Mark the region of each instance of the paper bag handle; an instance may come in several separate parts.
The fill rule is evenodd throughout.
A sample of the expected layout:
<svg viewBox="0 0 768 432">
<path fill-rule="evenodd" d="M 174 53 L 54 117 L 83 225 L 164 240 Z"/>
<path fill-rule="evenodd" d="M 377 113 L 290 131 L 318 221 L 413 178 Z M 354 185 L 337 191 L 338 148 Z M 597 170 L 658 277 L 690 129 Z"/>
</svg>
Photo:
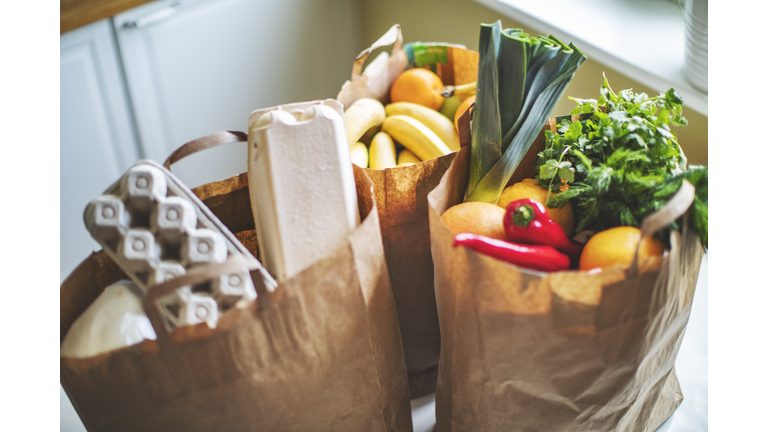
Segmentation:
<svg viewBox="0 0 768 432">
<path fill-rule="evenodd" d="M 260 308 L 266 303 L 271 306 L 270 299 L 260 275 L 258 262 L 236 254 L 223 263 L 198 266 L 191 269 L 185 274 L 165 282 L 148 287 L 147 293 L 142 302 L 142 307 L 148 318 L 155 332 L 160 356 L 164 361 L 168 374 L 172 379 L 179 395 L 188 394 L 193 386 L 195 376 L 180 349 L 174 342 L 160 311 L 160 307 L 157 300 L 162 297 L 185 285 L 193 285 L 215 277 L 237 271 L 245 267 L 251 270 L 251 277 L 256 288 Z"/>
<path fill-rule="evenodd" d="M 680 187 L 673 197 L 660 209 L 644 219 L 641 225 L 641 239 L 635 252 L 633 260 L 627 274 L 628 279 L 634 277 L 637 273 L 640 247 L 644 238 L 652 236 L 681 216 L 685 214 L 688 209 L 693 202 L 695 195 L 695 188 L 688 180 L 684 179 Z"/>
<path fill-rule="evenodd" d="M 142 302 L 142 307 L 148 318 L 156 334 L 158 343 L 161 349 L 170 347 L 173 343 L 169 330 L 162 316 L 158 302 L 160 298 L 171 293 L 183 286 L 200 284 L 211 279 L 247 268 L 251 273 L 251 277 L 257 292 L 257 297 L 260 307 L 271 307 L 271 300 L 260 272 L 261 267 L 257 261 L 248 259 L 241 255 L 233 255 L 223 263 L 198 266 L 189 269 L 185 274 L 155 285 L 149 286 Z"/>
<path fill-rule="evenodd" d="M 241 142 L 247 142 L 248 138 L 247 133 L 235 131 L 221 131 L 216 133 L 185 143 L 174 151 L 166 160 L 163 165 L 166 169 L 170 170 L 171 165 L 179 161 L 188 156 L 207 149 L 230 143 Z"/>
<path fill-rule="evenodd" d="M 400 26 L 399 24 L 395 24 L 383 35 L 368 48 L 360 53 L 355 60 L 352 71 L 352 81 L 360 77 L 363 71 L 363 66 L 367 58 L 373 50 L 386 46 L 393 45 L 390 57 L 402 50 L 403 40 Z"/>
<path fill-rule="evenodd" d="M 170 170 L 171 165 L 188 156 L 207 149 L 230 143 L 241 142 L 248 142 L 248 134 L 243 132 L 233 131 L 221 131 L 186 143 L 174 151 L 166 160 L 163 165 L 166 169 Z M 262 266 L 259 271 L 266 273 L 266 271 Z M 274 287 L 277 285 L 273 282 L 270 286 Z"/>
</svg>

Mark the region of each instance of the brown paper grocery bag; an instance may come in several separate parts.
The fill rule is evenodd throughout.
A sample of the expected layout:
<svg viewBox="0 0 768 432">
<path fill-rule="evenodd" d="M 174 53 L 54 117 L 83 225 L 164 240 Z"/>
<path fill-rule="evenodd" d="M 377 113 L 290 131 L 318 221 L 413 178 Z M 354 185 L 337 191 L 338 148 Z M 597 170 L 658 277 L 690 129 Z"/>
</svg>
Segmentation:
<svg viewBox="0 0 768 432">
<path fill-rule="evenodd" d="M 685 223 L 681 232 L 672 232 L 670 254 L 643 272 L 635 263 L 630 269 L 614 269 L 595 274 L 573 271 L 545 274 L 522 269 L 463 248 L 452 248 L 454 236 L 442 223 L 439 216 L 448 208 L 463 200 L 468 174 L 470 150 L 463 147 L 436 189 L 429 194 L 430 239 L 435 269 L 435 286 L 442 341 L 440 367 L 436 395 L 437 431 L 653 431 L 667 419 L 683 399 L 673 367 L 688 319 L 703 252 L 699 239 Z M 652 235 L 684 212 L 693 200 L 693 187 L 685 181 L 684 186 L 663 210 L 644 221 L 642 235 Z"/>
<path fill-rule="evenodd" d="M 371 180 L 359 169 L 354 169 L 362 223 L 349 238 L 348 244 L 270 292 L 254 277 L 259 297 L 250 307 L 223 314 L 214 330 L 204 325 L 183 327 L 168 335 L 154 311 L 145 300 L 145 308 L 159 338 L 89 358 L 60 358 L 61 382 L 88 431 L 408 431 L 412 430 L 406 374 L 395 309 L 388 278 Z M 61 340 L 74 322 L 107 286 L 127 276 L 103 253 L 93 253 L 61 285 Z M 193 190 L 234 233 L 254 255 L 258 255 L 246 173 L 223 181 L 202 186 Z M 178 278 L 152 288 L 148 297 L 173 289 L 191 281 Z M 228 264 L 207 267 L 197 278 L 226 273 Z"/>
<path fill-rule="evenodd" d="M 413 165 L 381 170 L 363 169 L 373 181 L 388 268 L 397 309 L 409 380 L 410 392 L 412 399 L 435 391 L 440 344 L 440 333 L 433 287 L 433 269 L 429 243 L 428 217 L 426 195 L 435 187 L 455 156 L 454 153 Z M 403 40 L 399 25 L 394 25 L 387 33 L 357 57 L 353 66 L 352 79 L 344 84 L 337 98 L 347 107 L 361 97 L 375 98 L 386 104 L 389 100 L 389 90 L 392 83 L 407 67 L 408 60 L 403 48 Z M 448 45 L 448 64 L 435 64 L 435 70 L 445 85 L 459 85 L 474 82 L 476 78 L 479 54 L 459 46 Z M 392 52 L 388 57 L 385 52 L 363 71 L 363 64 L 373 49 L 393 45 Z"/>
</svg>

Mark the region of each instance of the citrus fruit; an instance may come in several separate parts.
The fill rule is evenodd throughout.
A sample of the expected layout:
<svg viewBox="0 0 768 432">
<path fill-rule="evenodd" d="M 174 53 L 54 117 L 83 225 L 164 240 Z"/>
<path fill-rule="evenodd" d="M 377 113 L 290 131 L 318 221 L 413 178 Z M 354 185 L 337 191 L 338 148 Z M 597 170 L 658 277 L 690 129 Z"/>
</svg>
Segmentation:
<svg viewBox="0 0 768 432">
<path fill-rule="evenodd" d="M 529 178 L 505 188 L 501 195 L 497 205 L 505 209 L 510 202 L 525 198 L 531 199 L 545 205 L 548 214 L 551 219 L 560 225 L 563 230 L 568 237 L 572 237 L 574 233 L 575 223 L 575 216 L 571 203 L 567 203 L 564 207 L 558 208 L 552 208 L 546 207 L 547 190 L 536 183 L 534 179 Z M 557 195 L 553 193 L 552 196 Z"/>
<path fill-rule="evenodd" d="M 468 109 L 471 104 L 475 102 L 475 94 L 463 101 L 456 111 L 454 118 L 454 123 L 457 131 L 457 133 L 459 129 L 458 124 L 458 120 L 464 112 Z"/>
<path fill-rule="evenodd" d="M 445 211 L 441 217 L 442 222 L 455 234 L 464 233 L 470 233 L 507 241 L 507 239 L 503 226 L 504 210 L 490 203 L 478 202 L 466 202 L 454 206 Z"/>
<path fill-rule="evenodd" d="M 580 258 L 579 269 L 587 271 L 597 268 L 606 269 L 617 265 L 626 267 L 631 265 L 635 251 L 641 238 L 641 230 L 635 227 L 621 226 L 602 231 L 594 235 L 585 245 Z M 660 241 L 652 237 L 646 237 L 642 242 L 638 255 L 639 263 L 649 257 L 662 257 L 666 246 Z"/>
<path fill-rule="evenodd" d="M 437 111 L 441 108 L 444 98 L 441 94 L 443 88 L 443 84 L 440 78 L 434 73 L 426 69 L 416 68 L 403 72 L 399 77 L 395 79 L 390 91 L 390 98 L 392 103 L 402 101 L 414 103 L 430 108 Z"/>
</svg>

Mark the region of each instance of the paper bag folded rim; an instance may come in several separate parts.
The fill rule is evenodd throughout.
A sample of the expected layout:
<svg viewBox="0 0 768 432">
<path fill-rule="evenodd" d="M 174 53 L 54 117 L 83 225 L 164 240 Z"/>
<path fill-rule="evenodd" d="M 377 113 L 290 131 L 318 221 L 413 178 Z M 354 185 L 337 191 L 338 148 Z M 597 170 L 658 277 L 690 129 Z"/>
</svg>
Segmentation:
<svg viewBox="0 0 768 432">
<path fill-rule="evenodd" d="M 397 310 L 408 372 L 411 397 L 415 398 L 434 392 L 436 381 L 440 342 L 440 333 L 434 295 L 432 259 L 429 244 L 429 233 L 426 195 L 435 187 L 455 156 L 456 152 L 412 165 L 377 170 L 363 169 L 373 181 L 388 268 Z M 392 83 L 408 66 L 408 60 L 404 51 L 401 28 L 396 24 L 369 48 L 358 56 L 353 66 L 352 79 L 344 84 L 337 97 L 346 107 L 363 97 L 371 97 L 385 104 L 389 102 L 389 90 Z M 437 64 L 437 73 L 446 85 L 459 85 L 476 81 L 479 53 L 454 45 L 448 45 L 448 64 Z M 391 54 L 383 52 L 363 70 L 364 62 L 373 49 L 393 45 Z"/>
<path fill-rule="evenodd" d="M 174 332 L 174 347 L 184 361 L 168 363 L 166 348 L 146 339 L 139 344 L 84 359 L 60 358 L 61 382 L 88 430 L 201 430 L 349 430 L 412 431 L 406 372 L 395 309 L 387 274 L 371 180 L 358 168 L 355 173 L 362 222 L 349 238 L 349 244 L 277 287 L 271 299 L 273 307 L 262 311 L 258 300 L 249 308 L 222 315 L 218 328 L 202 331 L 198 326 L 185 332 Z M 93 253 L 63 283 L 61 289 L 61 339 L 78 316 L 95 300 L 105 287 L 125 276 L 104 253 Z M 195 190 L 221 221 L 242 223 L 245 230 L 235 234 L 254 245 L 252 217 L 249 226 L 237 213 L 250 213 L 247 184 L 242 182 L 242 175 L 220 182 L 205 185 Z M 169 372 L 185 379 L 184 390 L 168 377 Z"/>
</svg>

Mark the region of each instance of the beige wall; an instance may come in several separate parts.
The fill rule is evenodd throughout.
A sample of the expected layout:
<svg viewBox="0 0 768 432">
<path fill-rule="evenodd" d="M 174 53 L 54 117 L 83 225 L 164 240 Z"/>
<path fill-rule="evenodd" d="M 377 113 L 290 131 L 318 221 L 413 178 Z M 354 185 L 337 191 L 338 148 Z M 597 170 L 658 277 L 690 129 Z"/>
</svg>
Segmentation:
<svg viewBox="0 0 768 432">
<path fill-rule="evenodd" d="M 466 45 L 469 49 L 477 49 L 480 24 L 493 22 L 500 19 L 505 28 L 516 27 L 528 30 L 528 26 L 523 23 L 517 22 L 472 0 L 363 0 L 362 5 L 364 42 L 367 47 L 395 23 L 400 23 L 406 42 L 422 41 L 427 42 L 442 41 Z M 604 72 L 614 90 L 632 88 L 637 92 L 645 92 L 652 96 L 657 93 L 625 76 L 607 66 L 588 59 L 581 67 L 552 113 L 556 115 L 565 114 L 576 105 L 567 96 L 583 98 L 598 98 Z M 708 118 L 689 108 L 683 112 L 689 123 L 688 127 L 674 129 L 691 164 L 707 164 L 708 146 Z"/>
</svg>

